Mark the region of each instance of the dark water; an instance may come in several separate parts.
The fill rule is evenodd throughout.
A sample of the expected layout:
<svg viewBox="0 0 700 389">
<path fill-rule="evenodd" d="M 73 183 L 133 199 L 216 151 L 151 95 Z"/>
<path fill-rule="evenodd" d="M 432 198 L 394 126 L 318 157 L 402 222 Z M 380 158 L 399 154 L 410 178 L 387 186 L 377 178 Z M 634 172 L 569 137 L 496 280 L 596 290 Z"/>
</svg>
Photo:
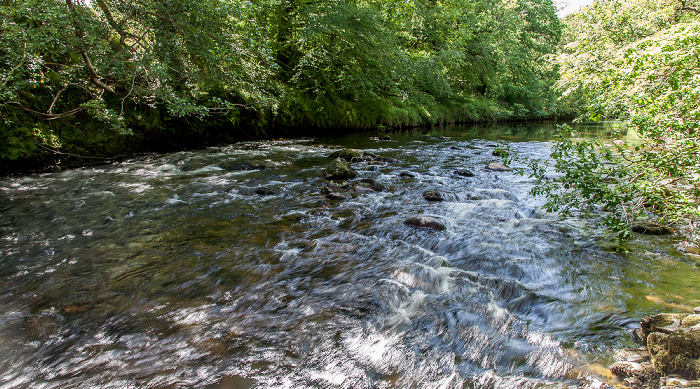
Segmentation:
<svg viewBox="0 0 700 389">
<path fill-rule="evenodd" d="M 604 368 L 614 349 L 632 345 L 628 332 L 647 314 L 663 311 L 687 312 L 700 303 L 698 258 L 678 253 L 681 238 L 636 238 L 629 253 L 615 253 L 605 232 L 575 219 L 561 220 L 538 209 L 544 200 L 527 195 L 533 183 L 527 176 L 484 170 L 497 141 L 508 142 L 513 149 L 533 158 L 547 158 L 552 126 L 534 125 L 518 127 L 458 128 L 390 134 L 394 141 L 381 141 L 367 133 L 340 138 L 245 143 L 199 151 L 146 157 L 112 165 L 6 179 L 0 185 L 0 388 L 469 388 L 600 387 L 612 382 Z M 333 148 L 352 147 L 395 160 L 378 164 L 354 163 L 362 178 L 372 178 L 386 186 L 385 191 L 347 190 L 348 201 L 328 200 L 320 191 L 326 183 L 320 175 Z M 443 232 L 406 227 L 403 220 L 418 215 L 435 217 L 447 227 Z M 427 202 L 422 195 L 425 190 L 439 190 L 447 201 Z M 469 179 L 454 172 L 468 168 L 477 174 Z M 580 133 L 600 130 L 581 126 Z"/>
</svg>

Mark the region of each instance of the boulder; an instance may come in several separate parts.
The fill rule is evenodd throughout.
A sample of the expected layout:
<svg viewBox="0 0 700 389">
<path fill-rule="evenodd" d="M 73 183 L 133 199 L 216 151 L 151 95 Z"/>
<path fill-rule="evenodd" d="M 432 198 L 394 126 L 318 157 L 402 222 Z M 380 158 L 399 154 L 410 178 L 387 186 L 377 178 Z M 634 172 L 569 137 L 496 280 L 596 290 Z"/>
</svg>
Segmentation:
<svg viewBox="0 0 700 389">
<path fill-rule="evenodd" d="M 511 168 L 501 163 L 490 163 L 484 168 L 487 170 L 499 172 L 506 172 L 511 171 Z"/>
<path fill-rule="evenodd" d="M 444 201 L 444 199 L 441 193 L 437 191 L 429 190 L 431 191 L 425 191 L 423 194 L 424 199 L 428 201 L 437 202 Z"/>
<path fill-rule="evenodd" d="M 254 193 L 259 195 L 266 196 L 276 195 L 277 194 L 274 190 L 264 187 L 257 187 L 259 188 L 255 188 Z"/>
<path fill-rule="evenodd" d="M 328 180 L 345 180 L 353 178 L 357 176 L 357 172 L 353 169 L 345 159 L 339 157 L 330 163 L 323 173 L 324 178 Z"/>
<path fill-rule="evenodd" d="M 362 187 L 368 188 L 374 191 L 380 192 L 385 190 L 386 188 L 384 185 L 373 179 L 369 178 L 365 178 L 360 180 L 355 183 L 355 188 Z"/>
<path fill-rule="evenodd" d="M 341 158 L 349 162 L 355 162 L 362 161 L 362 155 L 359 151 L 349 148 L 336 151 L 330 154 L 328 157 L 334 159 Z"/>
<path fill-rule="evenodd" d="M 653 235 L 670 235 L 674 232 L 669 228 L 655 223 L 647 222 L 645 223 L 641 223 L 637 225 L 632 226 L 631 229 L 634 233 Z"/>
<path fill-rule="evenodd" d="M 678 330 L 668 334 L 656 332 L 650 334 L 647 338 L 647 345 L 652 362 L 657 372 L 663 375 L 678 375 L 684 379 L 695 380 L 700 379 L 700 328 L 690 328 Z"/>
<path fill-rule="evenodd" d="M 610 367 L 611 371 L 623 379 L 634 388 L 658 387 L 660 382 L 668 382 L 668 376 L 678 376 L 682 380 L 700 380 L 700 314 L 661 314 L 642 318 L 641 329 L 637 331 L 637 335 L 646 347 L 641 349 L 623 351 L 624 358 L 616 358 L 616 363 Z"/>
<path fill-rule="evenodd" d="M 327 193 L 325 193 L 325 197 L 332 200 L 339 200 L 341 201 L 346 200 L 350 197 L 349 196 L 341 193 L 330 191 Z"/>
<path fill-rule="evenodd" d="M 402 178 L 414 178 L 417 176 L 413 173 L 408 171 L 402 171 L 399 173 L 399 177 Z"/>
<path fill-rule="evenodd" d="M 217 165 L 219 167 L 224 170 L 229 171 L 237 171 L 258 170 L 262 170 L 267 167 L 261 163 L 249 162 L 227 161 L 229 162 L 224 162 Z"/>
<path fill-rule="evenodd" d="M 463 177 L 474 177 L 475 175 L 471 170 L 467 169 L 462 169 L 460 170 L 456 170 L 455 173 L 456 174 Z"/>
<path fill-rule="evenodd" d="M 446 229 L 446 226 L 435 218 L 426 216 L 419 216 L 417 217 L 413 217 L 405 220 L 404 224 L 411 227 L 419 228 L 430 229 L 438 231 L 442 231 Z"/>
</svg>

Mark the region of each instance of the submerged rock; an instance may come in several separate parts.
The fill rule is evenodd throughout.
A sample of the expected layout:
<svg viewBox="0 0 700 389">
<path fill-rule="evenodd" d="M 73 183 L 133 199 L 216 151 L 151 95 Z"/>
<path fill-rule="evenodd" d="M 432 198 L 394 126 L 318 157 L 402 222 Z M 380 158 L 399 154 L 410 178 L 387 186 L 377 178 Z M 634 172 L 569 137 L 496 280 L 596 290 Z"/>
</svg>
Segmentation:
<svg viewBox="0 0 700 389">
<path fill-rule="evenodd" d="M 384 185 L 373 179 L 367 178 L 363 179 L 362 179 L 355 183 L 355 187 L 356 189 L 361 187 L 368 188 L 374 191 L 380 192 L 385 190 L 386 188 Z"/>
<path fill-rule="evenodd" d="M 338 200 L 343 201 L 349 199 L 349 196 L 341 193 L 330 191 L 327 193 L 325 193 L 325 197 L 332 200 Z"/>
<path fill-rule="evenodd" d="M 61 315 L 53 313 L 41 313 L 39 314 L 29 315 L 24 322 L 25 333 L 32 338 L 46 338 L 58 333 L 65 320 Z"/>
<path fill-rule="evenodd" d="M 413 217 L 405 220 L 404 223 L 405 224 L 412 227 L 430 229 L 438 231 L 442 231 L 446 229 L 446 226 L 435 218 L 426 216 L 420 216 L 418 217 Z"/>
<path fill-rule="evenodd" d="M 399 173 L 399 177 L 404 178 L 414 178 L 417 176 L 413 173 L 408 171 L 402 171 Z"/>
<path fill-rule="evenodd" d="M 332 162 L 330 163 L 328 167 L 324 170 L 323 175 L 325 179 L 330 180 L 345 180 L 353 178 L 357 176 L 357 172 L 353 169 L 345 159 L 341 158 L 337 158 Z"/>
<path fill-rule="evenodd" d="M 266 166 L 260 163 L 250 162 L 245 162 L 229 161 L 218 164 L 221 169 L 228 171 L 237 171 L 258 170 L 262 170 L 266 168 Z"/>
<path fill-rule="evenodd" d="M 254 193 L 259 195 L 266 196 L 276 195 L 277 194 L 274 190 L 264 187 L 259 187 L 254 190 Z"/>
<path fill-rule="evenodd" d="M 655 223 L 647 222 L 645 223 L 641 223 L 637 225 L 632 226 L 631 229 L 634 233 L 653 235 L 670 235 L 674 232 L 669 228 Z"/>
</svg>

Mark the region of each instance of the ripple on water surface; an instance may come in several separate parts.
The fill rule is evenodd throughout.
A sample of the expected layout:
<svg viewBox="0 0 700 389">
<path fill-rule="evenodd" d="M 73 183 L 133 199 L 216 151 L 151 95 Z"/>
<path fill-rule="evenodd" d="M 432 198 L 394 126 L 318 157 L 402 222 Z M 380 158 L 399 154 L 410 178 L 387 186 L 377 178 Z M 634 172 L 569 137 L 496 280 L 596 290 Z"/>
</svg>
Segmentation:
<svg viewBox="0 0 700 389">
<path fill-rule="evenodd" d="M 601 233 L 577 220 L 560 220 L 539 210 L 542 200 L 527 194 L 534 182 L 513 172 L 491 172 L 482 168 L 498 159 L 492 156 L 493 142 L 464 137 L 416 139 L 410 134 L 397 134 L 391 143 L 365 137 L 311 141 L 252 142 L 220 148 L 143 158 L 109 166 L 9 179 L 0 183 L 0 278 L 0 388 L 323 387 L 354 388 L 396 387 L 497 388 L 594 385 L 597 376 L 584 366 L 605 362 L 613 348 L 626 344 L 626 332 L 640 316 L 665 307 L 700 305 L 695 279 L 664 287 L 680 272 L 694 272 L 698 263 L 673 251 L 673 241 L 634 241 L 635 253 L 622 255 L 602 250 L 597 243 Z M 370 178 L 383 185 L 382 191 L 343 189 L 347 201 L 327 199 L 321 190 L 326 184 L 320 174 L 331 151 L 328 144 L 361 148 L 386 159 L 353 163 L 361 178 Z M 413 228 L 402 223 L 413 216 L 430 216 L 446 227 L 443 231 Z M 512 142 L 511 147 L 536 158 L 547 156 L 546 142 Z M 422 195 L 427 191 L 440 191 L 443 201 L 427 202 Z M 662 286 L 673 293 L 672 301 L 654 295 Z M 474 171 L 473 178 L 454 173 L 457 169 Z"/>
</svg>

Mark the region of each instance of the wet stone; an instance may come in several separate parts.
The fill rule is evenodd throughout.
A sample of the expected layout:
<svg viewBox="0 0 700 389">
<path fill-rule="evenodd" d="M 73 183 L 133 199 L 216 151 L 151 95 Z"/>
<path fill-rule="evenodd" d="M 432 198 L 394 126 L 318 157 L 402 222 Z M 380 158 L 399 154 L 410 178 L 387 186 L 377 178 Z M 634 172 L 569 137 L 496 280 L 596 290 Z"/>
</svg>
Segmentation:
<svg viewBox="0 0 700 389">
<path fill-rule="evenodd" d="M 404 223 L 408 226 L 418 228 L 430 229 L 438 231 L 442 231 L 446 229 L 445 225 L 436 219 L 432 217 L 422 216 L 417 217 L 413 217 L 405 220 Z"/>
<path fill-rule="evenodd" d="M 476 175 L 471 170 L 467 169 L 463 169 L 455 171 L 455 174 L 464 177 L 473 177 Z"/>
<path fill-rule="evenodd" d="M 274 190 L 267 188 L 263 187 L 259 187 L 254 190 L 254 193 L 263 196 L 268 196 L 275 195 L 277 194 Z"/>
<path fill-rule="evenodd" d="M 365 187 L 378 192 L 384 191 L 386 188 L 384 185 L 373 179 L 367 178 L 360 180 L 356 182 L 355 187 Z"/>
<path fill-rule="evenodd" d="M 654 223 L 647 222 L 649 223 L 641 223 L 637 225 L 632 226 L 631 229 L 635 233 L 651 235 L 670 235 L 674 233 L 670 228 Z"/>
<path fill-rule="evenodd" d="M 355 162 L 362 161 L 362 154 L 358 151 L 350 148 L 346 148 L 332 153 L 328 157 L 334 159 L 340 158 L 345 160 L 348 162 Z"/>
<path fill-rule="evenodd" d="M 262 170 L 266 168 L 263 164 L 248 162 L 242 162 L 230 161 L 228 162 L 224 162 L 217 165 L 219 167 L 224 170 L 229 171 L 239 171 L 258 170 Z"/>
<path fill-rule="evenodd" d="M 341 201 L 349 199 L 349 196 L 344 194 L 339 193 L 337 192 L 329 191 L 329 192 L 325 194 L 325 197 L 332 200 L 339 200 Z"/>
<path fill-rule="evenodd" d="M 511 168 L 501 163 L 489 163 L 485 168 L 486 170 L 500 172 L 507 172 L 511 171 Z"/>
<path fill-rule="evenodd" d="M 423 193 L 423 195 L 424 199 L 428 201 L 437 202 L 444 201 L 444 199 L 441 193 L 437 191 L 427 191 Z"/>
<path fill-rule="evenodd" d="M 351 167 L 347 161 L 341 158 L 337 158 L 332 162 L 330 163 L 328 167 L 324 170 L 323 175 L 325 179 L 330 180 L 345 180 L 353 178 L 358 175 L 356 171 Z"/>
<path fill-rule="evenodd" d="M 417 176 L 413 173 L 408 171 L 402 171 L 399 173 L 399 177 L 404 178 L 414 178 Z"/>
</svg>

